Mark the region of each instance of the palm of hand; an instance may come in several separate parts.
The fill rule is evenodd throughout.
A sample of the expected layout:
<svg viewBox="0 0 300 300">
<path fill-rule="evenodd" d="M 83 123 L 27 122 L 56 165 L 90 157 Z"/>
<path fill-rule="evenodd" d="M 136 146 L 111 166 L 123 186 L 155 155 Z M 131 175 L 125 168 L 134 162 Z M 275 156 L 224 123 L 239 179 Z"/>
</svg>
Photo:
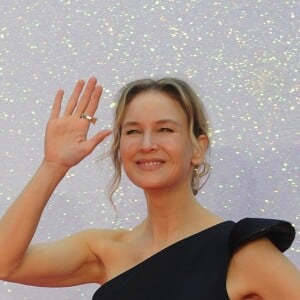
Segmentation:
<svg viewBox="0 0 300 300">
<path fill-rule="evenodd" d="M 63 166 L 69 168 L 77 164 L 93 150 L 110 132 L 109 130 L 103 130 L 90 139 L 87 139 L 87 134 L 89 129 L 90 123 L 88 120 L 79 118 L 83 112 L 93 115 L 97 109 L 102 89 L 101 87 L 96 85 L 96 78 L 91 78 L 88 83 L 79 101 L 80 95 L 84 85 L 84 81 L 79 81 L 75 87 L 66 108 L 63 116 L 60 116 L 61 104 L 63 96 L 63 92 L 58 90 L 54 103 L 50 119 L 47 125 L 45 140 L 45 160 L 49 162 L 55 163 Z"/>
<path fill-rule="evenodd" d="M 87 121 L 79 118 L 75 116 L 66 116 L 54 120 L 50 120 L 47 126 L 45 146 L 45 156 L 46 160 L 54 162 L 70 167 L 76 164 L 81 161 L 84 157 L 90 153 L 88 145 L 86 139 L 88 127 Z"/>
</svg>

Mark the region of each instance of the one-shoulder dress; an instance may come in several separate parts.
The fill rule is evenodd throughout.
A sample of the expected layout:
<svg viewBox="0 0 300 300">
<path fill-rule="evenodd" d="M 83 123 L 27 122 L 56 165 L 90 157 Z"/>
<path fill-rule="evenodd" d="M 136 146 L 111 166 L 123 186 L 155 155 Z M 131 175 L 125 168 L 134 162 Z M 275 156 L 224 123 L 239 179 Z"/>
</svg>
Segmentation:
<svg viewBox="0 0 300 300">
<path fill-rule="evenodd" d="M 262 237 L 267 237 L 282 252 L 289 248 L 295 238 L 295 229 L 289 222 L 272 219 L 245 218 L 236 223 L 232 221 L 225 221 L 186 238 L 171 245 L 135 266 L 105 283 L 96 291 L 92 299 L 97 300 L 179 300 L 183 299 L 190 300 L 229 300 L 226 288 L 226 279 L 229 262 L 235 250 L 246 243 Z"/>
</svg>

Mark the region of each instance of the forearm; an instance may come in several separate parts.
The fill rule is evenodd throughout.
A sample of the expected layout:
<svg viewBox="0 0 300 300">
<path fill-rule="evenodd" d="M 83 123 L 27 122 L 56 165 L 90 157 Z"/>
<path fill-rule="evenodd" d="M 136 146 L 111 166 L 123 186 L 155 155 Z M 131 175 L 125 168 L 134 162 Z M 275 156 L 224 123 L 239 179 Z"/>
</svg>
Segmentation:
<svg viewBox="0 0 300 300">
<path fill-rule="evenodd" d="M 3 216 L 0 222 L 0 272 L 8 272 L 16 266 L 22 259 L 30 243 L 38 225 L 42 212 L 55 188 L 65 174 L 67 170 L 66 168 L 51 163 L 43 162 L 31 180 L 19 196 Z"/>
</svg>

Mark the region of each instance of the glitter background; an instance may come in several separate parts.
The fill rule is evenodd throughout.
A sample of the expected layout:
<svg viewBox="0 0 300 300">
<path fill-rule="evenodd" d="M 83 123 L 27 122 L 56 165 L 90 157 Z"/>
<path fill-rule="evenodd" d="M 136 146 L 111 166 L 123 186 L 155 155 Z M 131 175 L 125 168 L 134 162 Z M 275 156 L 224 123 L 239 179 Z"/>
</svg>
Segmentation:
<svg viewBox="0 0 300 300">
<path fill-rule="evenodd" d="M 63 87 L 68 95 L 77 79 L 95 75 L 104 86 L 105 90 L 98 116 L 100 120 L 92 130 L 91 135 L 99 128 L 110 127 L 115 94 L 124 83 L 142 77 L 170 75 L 188 79 L 202 96 L 212 123 L 213 146 L 210 159 L 214 171 L 198 199 L 206 206 L 226 219 L 236 220 L 245 216 L 252 216 L 289 219 L 297 228 L 296 241 L 287 254 L 296 265 L 300 267 L 300 206 L 299 197 L 300 109 L 298 68 L 299 58 L 299 2 L 290 0 L 216 1 L 169 0 L 161 1 L 134 0 L 46 1 L 19 1 L 0 0 L 0 104 L 0 159 L 1 163 L 0 184 L 0 213 L 4 212 L 32 175 L 42 159 L 44 129 L 56 89 Z M 114 213 L 104 192 L 110 170 L 110 161 L 98 162 L 98 156 L 109 147 L 109 139 L 78 166 L 71 170 L 58 188 L 46 209 L 34 241 L 54 240 L 84 228 L 122 226 L 128 228 L 134 226 L 145 214 L 142 194 L 124 180 L 115 199 L 119 213 L 116 225 L 113 225 Z M 0 282 L 0 299 L 89 299 L 98 286 L 94 284 L 60 289 L 39 288 Z"/>
</svg>

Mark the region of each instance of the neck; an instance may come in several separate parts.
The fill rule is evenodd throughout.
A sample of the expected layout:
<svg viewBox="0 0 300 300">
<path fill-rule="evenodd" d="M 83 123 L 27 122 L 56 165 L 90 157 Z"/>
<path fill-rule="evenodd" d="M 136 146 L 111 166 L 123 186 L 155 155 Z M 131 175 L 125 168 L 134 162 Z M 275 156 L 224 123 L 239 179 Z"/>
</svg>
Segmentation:
<svg viewBox="0 0 300 300">
<path fill-rule="evenodd" d="M 197 231 L 201 223 L 202 217 L 206 214 L 206 210 L 198 203 L 190 188 L 184 190 L 173 192 L 169 190 L 152 191 L 145 191 L 145 194 L 147 201 L 148 216 L 144 223 L 144 228 L 147 232 L 147 236 L 151 239 L 154 246 L 160 247 L 161 245 L 173 243 L 176 240 L 183 239 L 181 238 Z"/>
</svg>

